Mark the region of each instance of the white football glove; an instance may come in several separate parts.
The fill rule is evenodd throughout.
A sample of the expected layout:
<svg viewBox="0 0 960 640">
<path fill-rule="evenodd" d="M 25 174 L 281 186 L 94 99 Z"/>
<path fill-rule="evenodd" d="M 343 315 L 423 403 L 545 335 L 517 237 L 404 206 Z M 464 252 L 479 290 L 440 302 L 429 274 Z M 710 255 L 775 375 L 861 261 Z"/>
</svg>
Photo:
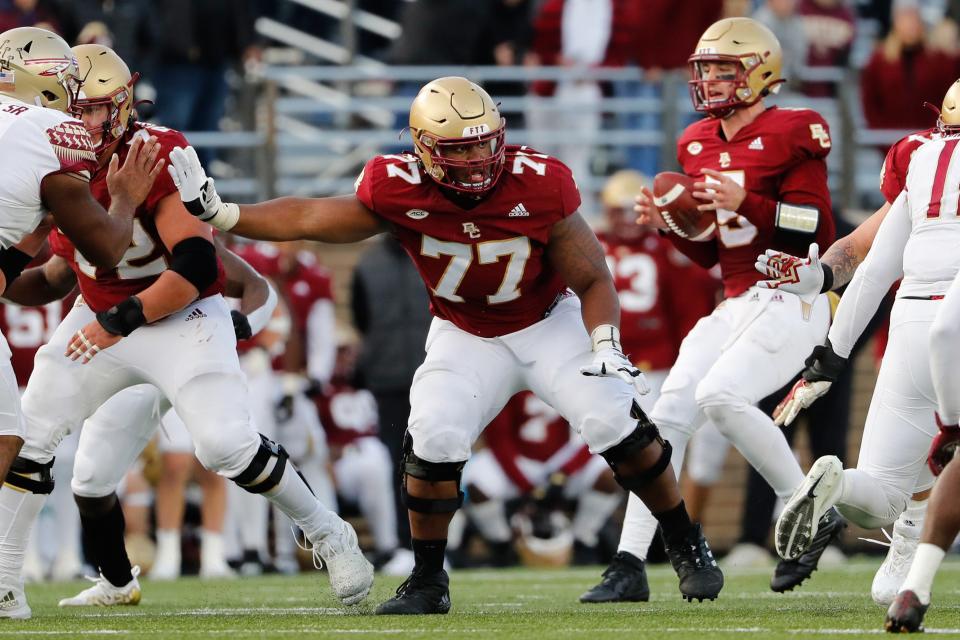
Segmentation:
<svg viewBox="0 0 960 640">
<path fill-rule="evenodd" d="M 800 298 L 804 319 L 809 320 L 812 307 L 821 292 L 824 282 L 824 272 L 820 261 L 818 243 L 812 243 L 809 247 L 808 257 L 804 259 L 778 251 L 769 249 L 757 257 L 754 269 L 772 279 L 760 281 L 756 284 L 762 288 L 774 289 L 778 288 L 796 295 Z"/>
<path fill-rule="evenodd" d="M 186 209 L 193 215 L 219 229 L 229 231 L 236 223 L 239 217 L 239 207 L 233 203 L 223 203 L 216 191 L 213 179 L 206 176 L 205 172 L 193 147 L 189 146 L 184 149 L 177 147 L 170 152 L 168 170 Z"/>
<path fill-rule="evenodd" d="M 846 366 L 847 359 L 835 354 L 828 339 L 826 344 L 815 347 L 812 353 L 805 362 L 806 366 L 802 374 L 802 378 L 792 387 L 790 391 L 774 410 L 773 415 L 775 424 L 779 426 L 787 426 L 792 423 L 802 410 L 807 408 L 828 392 L 831 386 Z"/>
<path fill-rule="evenodd" d="M 644 395 L 650 392 L 650 388 L 642 372 L 630 362 L 621 349 L 619 330 L 611 325 L 600 325 L 591 333 L 594 355 L 592 363 L 580 368 L 580 372 L 586 376 L 616 376 L 633 386 L 639 394 Z"/>
</svg>

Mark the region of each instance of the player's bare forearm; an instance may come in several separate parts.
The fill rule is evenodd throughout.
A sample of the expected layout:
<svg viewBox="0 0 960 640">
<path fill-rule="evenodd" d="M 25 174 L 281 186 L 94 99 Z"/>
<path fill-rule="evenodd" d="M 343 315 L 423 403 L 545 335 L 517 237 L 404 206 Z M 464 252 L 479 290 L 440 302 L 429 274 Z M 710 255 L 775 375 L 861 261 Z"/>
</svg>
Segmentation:
<svg viewBox="0 0 960 640">
<path fill-rule="evenodd" d="M 265 304 L 269 296 L 269 286 L 265 278 L 261 276 L 244 260 L 223 246 L 217 239 L 214 244 L 223 265 L 227 280 L 225 290 L 227 296 L 241 299 L 240 312 L 247 314 Z"/>
<path fill-rule="evenodd" d="M 859 265 L 864 260 L 872 245 L 880 225 L 883 221 L 890 208 L 890 203 L 886 203 L 848 235 L 838 240 L 823 254 L 821 261 L 832 269 L 834 278 L 833 289 L 839 288 L 849 283 Z"/>
<path fill-rule="evenodd" d="M 603 323 L 619 327 L 620 308 L 617 293 L 601 247 L 594 233 L 579 214 L 575 213 L 553 226 L 547 250 L 547 258 L 581 300 L 583 320 L 588 332 Z"/>
<path fill-rule="evenodd" d="M 240 205 L 240 216 L 236 225 L 229 231 L 245 237 L 265 240 L 284 241 L 303 239 L 332 243 L 349 243 L 363 240 L 386 230 L 379 217 L 367 208 L 353 195 L 322 198 L 308 198 L 286 197 L 252 205 Z"/>
<path fill-rule="evenodd" d="M 68 294 L 76 286 L 76 277 L 67 262 L 58 256 L 54 256 L 43 265 L 25 270 L 19 277 L 15 279 L 3 293 L 3 299 L 22 306 L 41 306 L 62 298 Z"/>
<path fill-rule="evenodd" d="M 144 317 L 148 323 L 154 322 L 163 318 L 184 308 L 198 297 L 199 293 L 196 287 L 176 272 L 167 270 L 150 286 L 136 295 L 142 303 Z"/>
</svg>

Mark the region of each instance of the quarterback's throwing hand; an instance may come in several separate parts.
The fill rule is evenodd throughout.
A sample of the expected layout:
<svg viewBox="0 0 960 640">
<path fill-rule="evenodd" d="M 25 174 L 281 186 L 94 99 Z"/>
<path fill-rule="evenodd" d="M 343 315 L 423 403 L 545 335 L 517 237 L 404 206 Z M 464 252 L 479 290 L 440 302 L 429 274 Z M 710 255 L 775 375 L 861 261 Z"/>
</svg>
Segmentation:
<svg viewBox="0 0 960 640">
<path fill-rule="evenodd" d="M 810 310 L 823 289 L 824 281 L 824 271 L 820 261 L 818 243 L 810 244 L 807 258 L 801 258 L 785 253 L 769 249 L 757 257 L 755 269 L 771 279 L 757 282 L 759 288 L 780 289 L 797 295 L 803 304 L 804 319 L 809 320 Z"/>
<path fill-rule="evenodd" d="M 616 376 L 635 387 L 638 393 L 642 395 L 649 393 L 650 388 L 642 372 L 632 364 L 622 351 L 620 345 L 619 330 L 611 325 L 601 325 L 594 330 L 591 335 L 593 345 L 594 357 L 591 364 L 581 367 L 580 372 L 586 376 Z"/>
<path fill-rule="evenodd" d="M 847 359 L 835 354 L 828 339 L 826 344 L 815 347 L 812 353 L 805 362 L 806 367 L 802 374 L 802 378 L 795 384 L 787 395 L 776 407 L 773 414 L 775 424 L 779 426 L 788 426 L 799 415 L 800 411 L 809 407 L 819 398 L 826 394 L 846 365 Z"/>
<path fill-rule="evenodd" d="M 81 360 L 82 365 L 88 363 L 96 354 L 120 341 L 123 336 L 113 334 L 105 330 L 98 321 L 94 320 L 76 332 L 70 342 L 65 355 L 73 360 Z"/>
<path fill-rule="evenodd" d="M 217 228 L 226 231 L 230 230 L 236 223 L 239 213 L 237 205 L 230 203 L 223 203 L 216 191 L 213 179 L 206 176 L 205 172 L 193 147 L 189 146 L 185 149 L 178 147 L 174 148 L 169 155 L 170 164 L 168 170 L 186 209 L 193 215 Z"/>
</svg>

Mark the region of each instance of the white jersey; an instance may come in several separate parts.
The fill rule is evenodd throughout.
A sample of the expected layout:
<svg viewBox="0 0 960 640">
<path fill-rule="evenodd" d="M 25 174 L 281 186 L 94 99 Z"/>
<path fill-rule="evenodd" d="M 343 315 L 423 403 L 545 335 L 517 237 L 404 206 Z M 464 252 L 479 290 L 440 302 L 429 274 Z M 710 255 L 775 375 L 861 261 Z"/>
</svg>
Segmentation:
<svg viewBox="0 0 960 640">
<path fill-rule="evenodd" d="M 68 173 L 88 182 L 97 165 L 93 143 L 83 125 L 66 114 L 55 110 L 28 104 L 7 96 L 0 96 L 0 196 L 0 247 L 9 248 L 36 228 L 46 213 L 41 197 L 40 184 L 46 176 L 57 173 Z"/>
<path fill-rule="evenodd" d="M 916 150 L 910 162 L 906 184 L 906 204 L 911 223 L 911 230 L 903 254 L 903 280 L 897 297 L 924 297 L 944 295 L 960 269 L 960 218 L 958 214 L 960 195 L 960 136 L 951 136 L 926 142 Z"/>
<path fill-rule="evenodd" d="M 960 161 L 960 135 L 930 140 L 915 151 L 910 163 L 905 188 L 892 204 L 879 228 L 867 257 L 857 270 L 840 303 L 829 336 L 835 352 L 846 358 L 887 291 L 899 277 L 903 279 L 897 294 L 897 299 L 938 299 L 943 297 L 960 270 Z"/>
</svg>

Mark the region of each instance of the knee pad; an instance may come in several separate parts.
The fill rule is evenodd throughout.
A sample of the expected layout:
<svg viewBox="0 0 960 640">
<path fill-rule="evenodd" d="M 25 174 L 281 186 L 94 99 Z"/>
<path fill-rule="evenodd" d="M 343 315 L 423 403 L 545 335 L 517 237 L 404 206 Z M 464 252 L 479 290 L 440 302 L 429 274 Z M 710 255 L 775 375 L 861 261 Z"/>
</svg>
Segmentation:
<svg viewBox="0 0 960 640">
<path fill-rule="evenodd" d="M 647 416 L 635 400 L 630 411 L 631 417 L 637 420 L 637 427 L 625 438 L 621 442 L 600 454 L 605 459 L 612 470 L 618 483 L 628 491 L 634 491 L 650 483 L 662 474 L 670 464 L 672 451 L 670 443 L 662 438 L 656 426 Z M 661 454 L 653 465 L 639 473 L 635 473 L 625 476 L 621 471 L 622 464 L 655 442 L 661 445 Z"/>
<path fill-rule="evenodd" d="M 288 454 L 281 445 L 260 434 L 261 443 L 249 465 L 238 475 L 231 479 L 242 488 L 249 492 L 259 494 L 275 488 L 279 483 L 283 475 L 288 459 Z"/>
<path fill-rule="evenodd" d="M 427 514 L 452 513 L 458 510 L 463 504 L 464 495 L 460 488 L 460 483 L 465 462 L 439 463 L 430 462 L 417 457 L 413 450 L 413 440 L 408 431 L 404 436 L 400 469 L 401 473 L 401 496 L 404 504 L 409 510 Z M 450 481 L 457 482 L 457 497 L 444 499 L 422 498 L 410 495 L 407 490 L 406 483 L 407 475 L 431 482 Z"/>
<path fill-rule="evenodd" d="M 54 487 L 54 480 L 51 473 L 55 458 L 46 463 L 40 463 L 18 456 L 12 463 L 6 478 L 5 483 L 16 489 L 36 494 L 50 494 Z"/>
</svg>

